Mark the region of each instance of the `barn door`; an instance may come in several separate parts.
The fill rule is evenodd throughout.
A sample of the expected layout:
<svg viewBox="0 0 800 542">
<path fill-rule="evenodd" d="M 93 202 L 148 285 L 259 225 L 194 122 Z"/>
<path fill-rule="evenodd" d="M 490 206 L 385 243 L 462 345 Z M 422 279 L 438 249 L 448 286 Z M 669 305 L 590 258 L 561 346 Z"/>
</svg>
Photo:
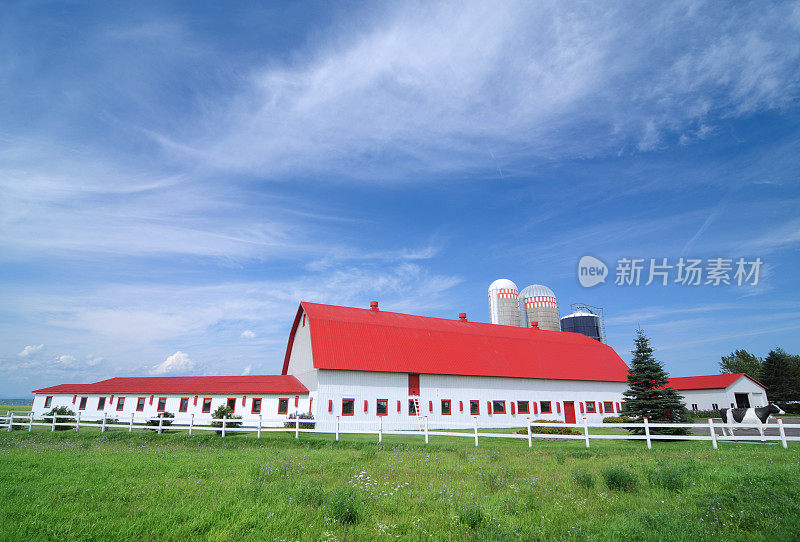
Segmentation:
<svg viewBox="0 0 800 542">
<path fill-rule="evenodd" d="M 418 396 L 420 393 L 420 374 L 408 374 L 408 391 L 409 395 L 414 396 Z"/>
<path fill-rule="evenodd" d="M 750 403 L 749 398 L 747 393 L 735 393 L 736 408 L 750 408 Z"/>
<path fill-rule="evenodd" d="M 564 409 L 565 423 L 572 424 L 576 423 L 576 418 L 574 405 L 574 401 L 564 401 L 563 404 Z"/>
</svg>

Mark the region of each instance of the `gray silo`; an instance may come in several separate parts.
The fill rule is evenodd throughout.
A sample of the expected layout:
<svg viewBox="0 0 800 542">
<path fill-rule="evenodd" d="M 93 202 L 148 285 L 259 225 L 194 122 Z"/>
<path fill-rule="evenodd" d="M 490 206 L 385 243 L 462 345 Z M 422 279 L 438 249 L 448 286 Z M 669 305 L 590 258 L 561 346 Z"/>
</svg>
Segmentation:
<svg viewBox="0 0 800 542">
<path fill-rule="evenodd" d="M 499 279 L 491 283 L 488 292 L 489 297 L 490 319 L 492 324 L 508 325 L 513 326 L 520 326 L 520 310 L 517 286 L 511 281 L 507 279 Z"/>
<path fill-rule="evenodd" d="M 604 329 L 602 315 L 602 309 L 581 305 L 573 306 L 573 312 L 565 317 L 561 318 L 561 325 L 562 331 L 580 333 L 598 341 L 604 342 Z"/>
<path fill-rule="evenodd" d="M 532 322 L 538 322 L 539 328 L 545 330 L 560 331 L 559 315 L 556 297 L 553 291 L 548 287 L 541 285 L 532 285 L 523 289 L 520 295 L 520 299 L 521 313 L 524 327 L 531 327 Z"/>
</svg>

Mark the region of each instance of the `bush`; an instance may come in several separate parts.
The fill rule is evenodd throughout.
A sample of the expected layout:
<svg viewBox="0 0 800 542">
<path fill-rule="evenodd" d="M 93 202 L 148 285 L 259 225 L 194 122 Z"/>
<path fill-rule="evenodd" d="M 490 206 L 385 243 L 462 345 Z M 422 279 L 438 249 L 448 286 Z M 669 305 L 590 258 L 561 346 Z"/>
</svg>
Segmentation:
<svg viewBox="0 0 800 542">
<path fill-rule="evenodd" d="M 613 416 L 607 417 L 603 419 L 603 423 L 638 423 L 642 421 L 632 417 L 622 415 L 620 416 Z"/>
<path fill-rule="evenodd" d="M 225 405 L 220 405 L 214 412 L 212 415 L 212 419 L 216 419 L 220 420 L 226 417 L 225 426 L 226 432 L 230 429 L 242 426 L 242 422 L 232 421 L 235 420 L 240 420 L 242 416 L 233 414 L 233 410 Z M 211 427 L 222 427 L 222 421 L 218 422 L 212 422 Z M 221 429 L 215 432 L 221 434 Z"/>
<path fill-rule="evenodd" d="M 719 410 L 699 410 L 697 411 L 689 411 L 693 419 L 698 419 L 719 418 L 720 416 Z"/>
<path fill-rule="evenodd" d="M 329 508 L 332 518 L 343 524 L 357 524 L 361 517 L 361 501 L 359 495 L 353 488 L 347 487 L 338 487 L 331 495 L 329 499 Z"/>
<path fill-rule="evenodd" d="M 58 422 L 64 421 L 71 423 L 75 421 L 75 414 L 72 410 L 65 406 L 61 406 L 53 408 L 53 409 L 45 414 L 45 416 L 51 416 L 56 415 L 60 417 L 56 421 L 55 430 L 59 431 L 73 429 L 73 427 L 69 425 L 63 425 Z M 52 418 L 44 418 L 48 420 L 52 422 Z"/>
<path fill-rule="evenodd" d="M 462 507 L 458 509 L 457 514 L 458 521 L 471 529 L 475 529 L 484 522 L 485 518 L 482 508 L 477 504 Z"/>
<path fill-rule="evenodd" d="M 313 419 L 313 415 L 309 413 L 293 413 L 288 416 L 288 421 L 284 423 L 284 427 L 289 428 L 294 428 L 295 424 L 294 420 L 299 418 L 300 420 L 309 419 Z M 301 429 L 314 429 L 316 423 L 310 422 L 303 423 L 302 420 L 298 427 Z"/>
<path fill-rule="evenodd" d="M 169 412 L 163 412 L 159 413 L 156 419 L 150 419 L 146 422 L 148 426 L 153 426 L 158 427 L 160 422 L 162 427 L 166 427 L 170 426 L 173 422 L 174 414 Z"/>
<path fill-rule="evenodd" d="M 576 484 L 582 487 L 589 489 L 594 487 L 595 481 L 594 476 L 588 472 L 580 471 L 573 473 L 573 479 Z"/>
<path fill-rule="evenodd" d="M 607 487 L 612 490 L 619 491 L 631 491 L 635 489 L 637 482 L 636 476 L 624 468 L 618 467 L 604 469 L 603 474 Z"/>
<path fill-rule="evenodd" d="M 535 423 L 541 423 L 554 424 L 549 426 L 531 425 L 531 433 L 536 434 L 546 434 L 569 435 L 579 435 L 583 433 L 575 429 L 556 425 L 557 424 L 563 424 L 564 422 L 553 420 L 535 420 Z M 517 431 L 518 434 L 527 434 L 527 428 L 523 428 Z"/>
</svg>

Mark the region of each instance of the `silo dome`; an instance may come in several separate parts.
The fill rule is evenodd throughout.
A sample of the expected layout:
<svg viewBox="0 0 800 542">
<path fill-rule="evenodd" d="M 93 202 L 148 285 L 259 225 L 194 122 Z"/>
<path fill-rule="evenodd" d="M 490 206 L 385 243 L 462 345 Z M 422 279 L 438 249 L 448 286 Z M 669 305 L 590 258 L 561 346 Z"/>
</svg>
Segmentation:
<svg viewBox="0 0 800 542">
<path fill-rule="evenodd" d="M 538 322 L 539 328 L 545 330 L 560 331 L 561 329 L 558 312 L 557 300 L 553 291 L 544 285 L 534 284 L 523 289 L 519 295 L 522 321 L 525 327 L 531 327 L 533 322 Z"/>
<path fill-rule="evenodd" d="M 520 312 L 518 288 L 510 279 L 496 279 L 488 288 L 490 315 L 491 323 L 496 324 L 516 326 L 520 326 Z"/>
</svg>

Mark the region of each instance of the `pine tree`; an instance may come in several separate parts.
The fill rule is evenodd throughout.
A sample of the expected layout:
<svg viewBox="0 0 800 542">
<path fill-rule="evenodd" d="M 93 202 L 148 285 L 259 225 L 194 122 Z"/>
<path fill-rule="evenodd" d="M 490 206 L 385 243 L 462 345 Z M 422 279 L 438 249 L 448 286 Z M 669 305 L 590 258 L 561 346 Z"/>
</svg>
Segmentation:
<svg viewBox="0 0 800 542">
<path fill-rule="evenodd" d="M 623 409 L 623 414 L 637 418 L 647 417 L 652 423 L 668 423 L 691 422 L 691 417 L 682 402 L 683 397 L 673 388 L 669 387 L 669 377 L 661 362 L 657 361 L 653 355 L 654 350 L 650 345 L 650 341 L 642 329 L 637 328 L 632 362 L 628 375 L 629 388 L 622 394 L 625 398 Z M 686 434 L 686 428 L 652 428 L 651 433 L 672 434 Z M 644 429 L 631 429 L 633 433 L 642 434 Z"/>
<path fill-rule="evenodd" d="M 737 350 L 726 356 L 722 356 L 719 365 L 721 373 L 744 373 L 757 380 L 761 380 L 761 371 L 763 360 L 756 356 L 751 354 L 745 350 Z"/>
</svg>

